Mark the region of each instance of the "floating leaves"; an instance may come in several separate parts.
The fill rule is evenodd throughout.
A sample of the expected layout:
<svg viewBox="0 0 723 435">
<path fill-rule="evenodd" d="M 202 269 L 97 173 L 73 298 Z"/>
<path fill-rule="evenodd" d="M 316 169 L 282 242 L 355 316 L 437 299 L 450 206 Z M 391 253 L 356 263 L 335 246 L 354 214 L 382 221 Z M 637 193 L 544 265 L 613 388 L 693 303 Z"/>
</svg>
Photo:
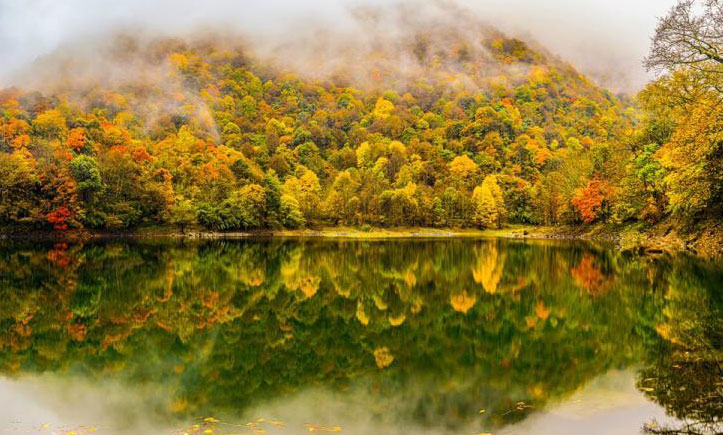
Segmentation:
<svg viewBox="0 0 723 435">
<path fill-rule="evenodd" d="M 213 417 L 207 417 L 202 419 L 200 423 L 195 424 L 183 431 L 179 432 L 180 435 L 203 435 L 207 434 L 230 435 L 237 435 L 241 433 L 260 434 L 264 434 L 268 432 L 267 428 L 273 427 L 276 428 L 281 428 L 286 425 L 280 420 L 272 419 L 268 420 L 263 418 L 259 418 L 254 421 L 248 422 L 244 424 L 236 424 L 222 421 Z"/>
<path fill-rule="evenodd" d="M 306 423 L 305 426 L 306 427 L 308 432 L 341 432 L 342 428 L 339 426 L 323 426 L 314 424 Z"/>
<path fill-rule="evenodd" d="M 516 411 L 523 411 L 528 408 L 534 407 L 530 404 L 522 401 L 515 403 L 515 407 L 506 411 L 502 414 L 503 416 Z"/>
</svg>

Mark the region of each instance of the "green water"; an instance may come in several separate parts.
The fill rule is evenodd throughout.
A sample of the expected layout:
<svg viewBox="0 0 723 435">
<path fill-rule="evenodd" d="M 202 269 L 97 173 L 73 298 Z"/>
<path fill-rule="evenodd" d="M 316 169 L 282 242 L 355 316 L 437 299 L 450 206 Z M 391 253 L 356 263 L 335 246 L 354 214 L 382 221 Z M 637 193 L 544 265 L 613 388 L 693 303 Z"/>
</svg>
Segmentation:
<svg viewBox="0 0 723 435">
<path fill-rule="evenodd" d="M 0 252 L 0 433 L 289 433 L 334 432 L 358 434 L 536 433 L 631 434 L 669 429 L 708 434 L 723 430 L 723 265 L 680 256 L 656 258 L 626 256 L 608 248 L 577 243 L 488 240 L 343 241 L 258 239 L 190 242 L 113 240 L 82 245 L 2 242 Z"/>
</svg>

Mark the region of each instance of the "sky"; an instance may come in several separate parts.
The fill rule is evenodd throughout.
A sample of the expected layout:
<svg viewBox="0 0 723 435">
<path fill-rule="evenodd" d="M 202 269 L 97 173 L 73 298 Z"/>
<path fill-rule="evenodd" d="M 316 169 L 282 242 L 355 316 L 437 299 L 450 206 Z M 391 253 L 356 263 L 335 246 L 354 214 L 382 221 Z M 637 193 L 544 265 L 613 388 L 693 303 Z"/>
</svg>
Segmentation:
<svg viewBox="0 0 723 435">
<path fill-rule="evenodd" d="M 343 27 L 349 18 L 349 8 L 359 5 L 381 6 L 396 1 L 424 4 L 425 0 L 136 0 L 110 1 L 86 0 L 0 0 L 0 87 L 12 85 L 15 75 L 41 56 L 78 41 L 93 40 L 121 28 L 137 28 L 169 35 L 181 34 L 197 29 L 228 29 L 253 34 L 260 38 L 294 38 L 294 29 L 315 23 L 327 27 Z M 676 0 L 453 0 L 511 36 L 531 37 L 603 85 L 615 91 L 634 93 L 651 77 L 642 67 L 658 17 L 665 14 Z"/>
</svg>

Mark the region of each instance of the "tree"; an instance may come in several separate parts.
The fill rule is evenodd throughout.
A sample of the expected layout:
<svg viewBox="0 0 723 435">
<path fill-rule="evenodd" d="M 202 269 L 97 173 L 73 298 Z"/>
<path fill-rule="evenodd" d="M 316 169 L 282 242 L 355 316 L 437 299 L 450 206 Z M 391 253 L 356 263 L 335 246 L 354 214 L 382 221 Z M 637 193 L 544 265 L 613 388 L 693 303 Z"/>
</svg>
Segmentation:
<svg viewBox="0 0 723 435">
<path fill-rule="evenodd" d="M 496 216 L 497 217 L 496 226 L 497 228 L 501 228 L 503 222 L 505 221 L 507 213 L 505 206 L 504 199 L 502 191 L 497 182 L 497 178 L 493 175 L 488 175 L 483 181 L 482 186 L 486 186 L 489 191 L 494 199 Z"/>
<path fill-rule="evenodd" d="M 661 138 L 644 149 L 636 161 L 639 177 L 655 196 L 661 187 L 667 199 L 667 211 L 687 222 L 694 222 L 704 216 L 720 216 L 723 199 L 723 130 L 719 127 L 723 122 L 723 111 L 720 106 L 723 101 L 723 3 L 719 0 L 706 0 L 702 6 L 696 0 L 680 0 L 667 16 L 659 21 L 650 55 L 646 60 L 646 67 L 660 71 L 665 70 L 670 73 L 648 85 L 641 93 L 641 100 L 649 118 L 644 126 L 658 127 L 650 130 Z M 650 151 L 655 151 L 654 161 L 647 157 Z M 665 201 L 657 200 L 658 206 Z"/>
<path fill-rule="evenodd" d="M 21 223 L 33 220 L 38 206 L 37 202 L 38 198 L 33 193 L 39 184 L 39 180 L 34 170 L 32 162 L 20 152 L 16 151 L 11 154 L 0 153 L 0 222 L 7 223 Z"/>
<path fill-rule="evenodd" d="M 281 191 L 281 185 L 275 171 L 269 169 L 263 179 L 262 184 L 265 195 L 265 222 L 267 226 L 272 228 L 280 226 Z"/>
<path fill-rule="evenodd" d="M 59 110 L 51 109 L 39 114 L 35 119 L 32 125 L 38 134 L 47 138 L 59 138 L 64 135 L 67 130 L 66 119 Z"/>
<path fill-rule="evenodd" d="M 197 222 L 196 211 L 192 201 L 181 196 L 177 196 L 173 205 L 170 210 L 169 223 L 179 228 L 182 234 L 184 233 L 187 226 L 193 225 Z"/>
<path fill-rule="evenodd" d="M 68 132 L 67 146 L 74 151 L 80 153 L 85 149 L 87 142 L 87 138 L 85 128 L 81 127 L 77 127 L 72 129 Z"/>
<path fill-rule="evenodd" d="M 585 187 L 577 189 L 572 200 L 572 204 L 576 207 L 582 216 L 582 220 L 586 223 L 591 223 L 598 219 L 603 211 L 605 203 L 609 196 L 611 191 L 610 187 L 602 180 L 593 179 L 589 181 Z"/>
<path fill-rule="evenodd" d="M 294 176 L 287 178 L 283 186 L 283 191 L 287 194 L 294 198 L 302 213 L 306 220 L 310 221 L 316 218 L 319 214 L 320 196 L 321 188 L 318 177 L 313 171 L 308 169 L 301 165 L 297 169 L 297 174 L 302 173 L 299 178 Z"/>
<path fill-rule="evenodd" d="M 298 201 L 292 195 L 281 195 L 280 213 L 281 223 L 285 228 L 296 228 L 304 226 L 306 222 Z"/>
<path fill-rule="evenodd" d="M 359 201 L 357 194 L 360 184 L 353 178 L 349 169 L 341 172 L 335 177 L 325 201 L 323 208 L 326 216 L 336 223 L 352 223 L 358 209 Z"/>
<path fill-rule="evenodd" d="M 701 15 L 695 15 L 696 7 L 700 3 L 695 0 L 681 0 L 670 10 L 667 16 L 661 18 L 656 29 L 650 54 L 645 61 L 645 66 L 650 70 L 674 70 L 682 67 L 694 69 L 703 72 L 713 72 L 719 76 L 723 73 L 723 68 L 715 68 L 712 64 L 723 65 L 723 2 L 719 0 L 705 0 Z M 719 92 L 723 92 L 723 87 L 718 83 L 715 87 Z"/>
<path fill-rule="evenodd" d="M 473 181 L 473 178 L 476 174 L 478 170 L 478 165 L 466 155 L 462 155 L 454 158 L 449 164 L 450 174 L 453 181 L 464 186 Z"/>
<path fill-rule="evenodd" d="M 723 108 L 719 105 L 710 105 L 702 101 L 689 105 L 679 120 L 679 124 L 669 141 L 661 147 L 657 154 L 661 164 L 668 172 L 663 179 L 669 204 L 669 210 L 678 217 L 693 218 L 705 213 L 720 217 L 723 210 L 723 128 Z"/>
<path fill-rule="evenodd" d="M 376 102 L 373 112 L 373 115 L 380 118 L 385 119 L 389 117 L 392 112 L 395 108 L 394 104 L 380 96 Z"/>
<path fill-rule="evenodd" d="M 474 189 L 472 198 L 474 206 L 474 212 L 473 219 L 476 225 L 481 228 L 498 228 L 499 218 L 497 211 L 498 207 L 493 193 L 489 184 L 483 184 Z"/>
<path fill-rule="evenodd" d="M 96 160 L 92 157 L 85 155 L 80 155 L 73 159 L 68 165 L 71 173 L 77 184 L 77 189 L 81 194 L 84 201 L 88 201 L 92 195 L 100 190 L 102 186 L 100 171 Z"/>
<path fill-rule="evenodd" d="M 68 208 L 64 206 L 60 206 L 47 214 L 46 217 L 49 223 L 53 225 L 54 230 L 58 231 L 62 230 L 66 230 L 68 227 L 68 221 L 72 214 L 72 213 Z"/>
</svg>

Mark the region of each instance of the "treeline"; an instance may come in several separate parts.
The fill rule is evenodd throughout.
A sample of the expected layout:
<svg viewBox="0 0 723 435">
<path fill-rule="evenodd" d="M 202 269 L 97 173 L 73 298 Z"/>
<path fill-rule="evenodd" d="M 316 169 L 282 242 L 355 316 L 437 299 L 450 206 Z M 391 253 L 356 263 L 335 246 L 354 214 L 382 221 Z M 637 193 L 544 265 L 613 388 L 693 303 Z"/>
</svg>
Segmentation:
<svg viewBox="0 0 723 435">
<path fill-rule="evenodd" d="M 384 91 L 376 87 L 360 89 L 338 85 L 346 80 L 313 80 L 282 72 L 224 44 L 162 40 L 147 45 L 127 44 L 117 48 L 121 59 L 151 59 L 154 80 L 101 86 L 95 83 L 58 90 L 48 95 L 13 88 L 0 92 L 0 225 L 39 228 L 125 229 L 143 225 L 199 226 L 215 230 L 341 225 L 499 227 L 507 222 L 556 225 L 596 222 L 658 222 L 673 216 L 690 223 L 720 212 L 723 187 L 721 139 L 720 63 L 707 59 L 705 69 L 670 67 L 672 72 L 647 87 L 640 95 L 640 111 L 587 81 L 572 68 L 516 40 L 495 36 L 478 43 L 504 73 L 468 85 L 457 79 L 456 71 L 486 61 L 470 55 L 471 41 L 452 42 L 448 54 L 413 47 L 423 72 L 416 82 Z M 382 74 L 394 75 L 390 66 Z"/>
</svg>

